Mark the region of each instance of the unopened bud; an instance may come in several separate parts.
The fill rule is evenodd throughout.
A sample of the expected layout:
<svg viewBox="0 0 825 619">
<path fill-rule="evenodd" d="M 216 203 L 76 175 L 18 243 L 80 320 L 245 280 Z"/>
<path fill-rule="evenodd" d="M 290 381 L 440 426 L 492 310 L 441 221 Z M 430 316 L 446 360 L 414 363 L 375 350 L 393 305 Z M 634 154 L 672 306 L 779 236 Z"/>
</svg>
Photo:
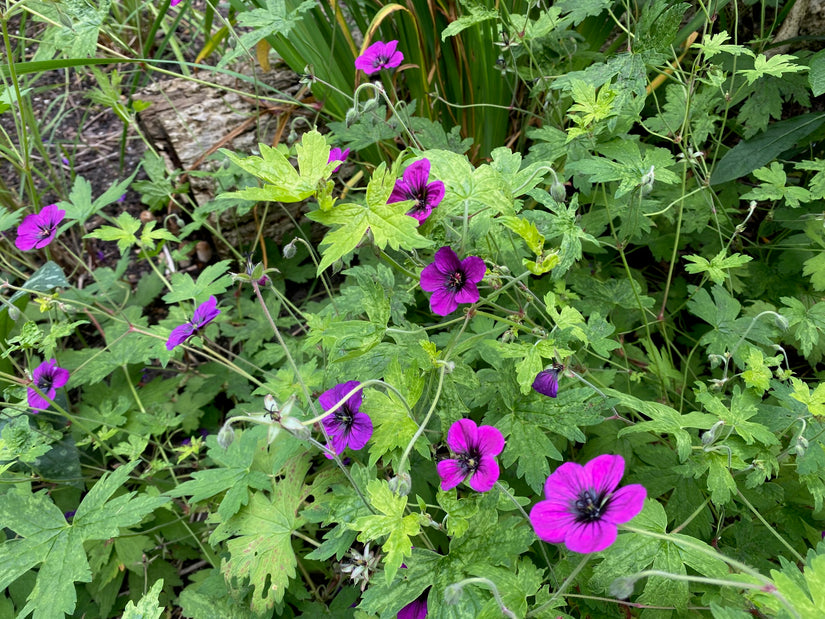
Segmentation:
<svg viewBox="0 0 825 619">
<path fill-rule="evenodd" d="M 794 446 L 791 451 L 795 453 L 799 456 L 803 456 L 805 453 L 809 445 L 809 441 L 801 435 L 797 437 L 796 442 Z"/>
<path fill-rule="evenodd" d="M 445 604 L 452 606 L 457 605 L 462 597 L 463 591 L 463 587 L 459 584 L 452 584 L 445 588 L 444 593 L 444 600 Z"/>
<path fill-rule="evenodd" d="M 388 484 L 391 491 L 398 496 L 407 496 L 411 490 L 411 476 L 407 472 L 401 473 L 389 480 Z"/>
<path fill-rule="evenodd" d="M 297 239 L 298 238 L 294 239 L 283 248 L 282 252 L 284 259 L 290 259 L 294 257 L 297 251 L 296 246 Z"/>
<path fill-rule="evenodd" d="M 560 203 L 564 203 L 566 199 L 566 190 L 563 184 L 559 181 L 557 177 L 554 172 L 554 179 L 551 185 L 550 190 L 550 195 L 556 202 Z"/>
<path fill-rule="evenodd" d="M 352 109 L 347 110 L 345 117 L 345 126 L 348 128 L 352 126 L 358 120 L 359 116 L 358 112 L 354 108 L 350 108 Z"/>
<path fill-rule="evenodd" d="M 722 428 L 725 424 L 724 420 L 719 420 L 707 431 L 701 435 L 701 440 L 702 444 L 706 446 L 710 445 L 714 443 L 719 433 L 721 426 Z"/>
<path fill-rule="evenodd" d="M 366 101 L 363 105 L 363 112 L 366 113 L 371 111 L 377 108 L 378 104 L 378 98 L 374 98 Z"/>
<path fill-rule="evenodd" d="M 635 582 L 635 579 L 627 577 L 617 578 L 610 584 L 609 590 L 611 595 L 616 598 L 624 600 L 628 599 L 633 594 Z"/>
<path fill-rule="evenodd" d="M 225 449 L 226 449 L 234 442 L 235 434 L 234 430 L 231 425 L 231 420 L 228 420 L 224 425 L 219 432 L 217 437 L 217 441 L 218 445 Z"/>
<path fill-rule="evenodd" d="M 21 314 L 20 310 L 12 304 L 7 305 L 8 311 L 8 315 L 11 321 L 16 322 L 20 318 Z"/>
</svg>

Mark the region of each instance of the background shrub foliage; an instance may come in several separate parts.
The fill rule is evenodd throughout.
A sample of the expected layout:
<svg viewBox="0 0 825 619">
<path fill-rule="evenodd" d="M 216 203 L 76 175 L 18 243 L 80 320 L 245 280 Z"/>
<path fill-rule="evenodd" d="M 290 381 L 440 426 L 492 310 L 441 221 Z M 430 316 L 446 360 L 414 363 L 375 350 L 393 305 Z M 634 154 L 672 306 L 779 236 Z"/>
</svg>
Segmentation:
<svg viewBox="0 0 825 619">
<path fill-rule="evenodd" d="M 3 7 L 2 130 L 2 247 L 0 474 L 0 616 L 195 617 L 388 616 L 427 609 L 429 617 L 821 617 L 825 609 L 825 544 L 821 544 L 825 475 L 823 356 L 825 352 L 825 163 L 822 153 L 825 56 L 812 50 L 779 51 L 773 38 L 795 3 L 638 1 L 331 3 L 235 0 L 227 4 L 24 2 Z M 140 179 L 132 168 L 101 189 L 56 163 L 52 131 L 64 108 L 35 108 L 42 75 L 95 74 L 89 103 L 113 108 L 128 135 L 137 131 L 138 86 L 167 72 L 232 71 L 243 57 L 267 66 L 274 53 L 300 73 L 318 128 L 251 152 L 219 151 L 221 195 L 198 206 L 148 144 Z M 623 456 L 625 485 L 644 486 L 645 506 L 606 549 L 584 555 L 538 539 L 528 512 L 568 486 L 550 473 L 609 454 Z M 304 201 L 308 220 L 285 234 L 283 247 L 259 236 L 227 241 L 215 214 L 242 217 L 252 210 L 261 226 L 282 205 Z M 427 159 L 427 183 L 443 183 L 443 196 L 422 221 L 405 214 L 417 206 L 392 189 L 416 184 L 408 165 Z M 404 61 L 366 76 L 353 63 L 372 43 L 396 40 Z M 451 458 L 466 465 L 474 453 L 499 467 L 444 492 L 441 480 Z M 444 246 L 468 269 L 456 304 L 436 300 L 456 274 L 428 267 Z M 447 431 L 456 426 L 505 439 L 503 450 L 486 445 L 474 451 Z M 328 435 L 365 416 L 373 429 L 353 432 L 342 454 L 326 448 Z M 221 255 L 189 271 L 175 268 L 205 237 Z M 137 192 L 159 217 L 139 218 L 117 203 L 125 191 Z M 120 259 L 91 260 L 91 241 L 109 244 Z"/>
</svg>

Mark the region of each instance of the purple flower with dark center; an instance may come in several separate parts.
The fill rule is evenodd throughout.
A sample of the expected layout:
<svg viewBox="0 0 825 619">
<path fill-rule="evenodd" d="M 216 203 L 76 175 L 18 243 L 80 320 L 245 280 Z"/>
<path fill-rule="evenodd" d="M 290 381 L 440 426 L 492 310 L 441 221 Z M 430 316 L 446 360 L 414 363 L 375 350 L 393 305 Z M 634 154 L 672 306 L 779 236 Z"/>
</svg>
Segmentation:
<svg viewBox="0 0 825 619">
<path fill-rule="evenodd" d="M 614 542 L 617 536 L 617 525 L 630 521 L 642 510 L 646 494 L 645 488 L 638 484 L 629 485 L 616 490 L 624 471 L 625 462 L 621 456 L 604 454 L 595 458 L 583 466 L 572 462 L 564 463 L 550 475 L 545 484 L 546 499 L 537 503 L 530 512 L 530 519 L 538 538 L 551 543 L 564 543 L 570 551 L 581 553 L 590 553 L 604 550 Z"/>
<path fill-rule="evenodd" d="M 33 249 L 40 249 L 49 245 L 55 236 L 58 226 L 65 216 L 65 211 L 57 208 L 54 203 L 45 207 L 38 213 L 31 214 L 24 218 L 17 230 L 16 247 L 24 252 Z"/>
<path fill-rule="evenodd" d="M 423 223 L 433 210 L 443 199 L 445 192 L 444 182 L 437 180 L 429 183 L 430 161 L 425 158 L 411 164 L 405 169 L 402 179 L 397 180 L 388 201 L 392 203 L 409 200 L 414 200 L 413 208 L 406 214 Z"/>
<path fill-rule="evenodd" d="M 378 41 L 369 46 L 355 61 L 355 68 L 363 71 L 368 75 L 386 68 L 393 68 L 399 66 L 404 58 L 402 53 L 396 50 L 398 44 L 398 40 L 394 40 L 387 43 Z"/>
<path fill-rule="evenodd" d="M 564 370 L 564 366 L 560 364 L 555 364 L 540 372 L 536 377 L 531 387 L 539 393 L 553 398 L 557 397 L 558 387 L 558 375 Z"/>
<path fill-rule="evenodd" d="M 359 450 L 365 446 L 373 432 L 373 423 L 367 414 L 359 412 L 362 401 L 362 391 L 360 390 L 351 395 L 336 411 L 321 420 L 330 438 L 332 448 L 336 454 L 340 454 L 348 447 L 354 450 Z M 357 381 L 347 381 L 328 390 L 319 396 L 319 402 L 324 410 L 330 410 L 351 391 L 361 384 Z"/>
<path fill-rule="evenodd" d="M 486 271 L 485 264 L 481 258 L 474 256 L 470 256 L 460 261 L 454 251 L 450 247 L 446 246 L 440 248 L 435 254 L 433 262 L 422 270 L 420 278 L 420 285 L 423 290 L 433 292 L 430 301 L 431 310 L 436 314 L 445 316 L 456 310 L 459 303 L 473 303 L 479 300 L 480 295 L 476 284 L 482 280 Z"/>
<path fill-rule="evenodd" d="M 202 304 L 195 310 L 192 321 L 188 322 L 173 329 L 167 341 L 166 346 L 167 350 L 172 350 L 177 346 L 185 341 L 204 327 L 221 313 L 216 307 L 217 301 L 213 295 L 208 300 Z"/>
<path fill-rule="evenodd" d="M 397 619 L 424 619 L 427 617 L 428 607 L 427 602 L 429 590 L 429 586 L 421 595 L 412 602 L 401 609 L 397 615 Z"/>
<path fill-rule="evenodd" d="M 468 477 L 470 487 L 479 492 L 488 492 L 499 478 L 499 466 L 494 458 L 503 450 L 505 443 L 503 436 L 499 430 L 492 426 L 477 426 L 475 422 L 469 419 L 460 419 L 451 426 L 447 434 L 447 445 L 457 458 L 440 460 L 437 465 L 437 471 L 441 479 L 441 489 L 445 491 L 452 489 Z"/>
<path fill-rule="evenodd" d="M 42 363 L 34 370 L 32 382 L 34 386 L 47 396 L 49 400 L 54 400 L 56 393 L 56 389 L 65 385 L 69 381 L 70 374 L 68 370 L 58 367 L 54 358 Z M 48 409 L 50 405 L 48 401 L 36 391 L 33 387 L 29 387 L 27 391 L 27 399 L 29 406 L 35 409 Z"/>
<path fill-rule="evenodd" d="M 328 163 L 332 163 L 334 161 L 340 161 L 341 163 L 337 167 L 333 169 L 333 173 L 338 172 L 341 166 L 346 160 L 350 152 L 349 147 L 342 151 L 339 147 L 333 147 L 330 151 Z"/>
</svg>

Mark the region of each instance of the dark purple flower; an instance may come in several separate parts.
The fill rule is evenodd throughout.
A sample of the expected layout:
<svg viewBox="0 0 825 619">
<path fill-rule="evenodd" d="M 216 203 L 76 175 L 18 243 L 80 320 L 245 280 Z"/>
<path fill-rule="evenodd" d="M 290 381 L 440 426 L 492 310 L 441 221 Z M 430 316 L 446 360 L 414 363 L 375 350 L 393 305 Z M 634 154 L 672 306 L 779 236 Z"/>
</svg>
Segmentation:
<svg viewBox="0 0 825 619">
<path fill-rule="evenodd" d="M 583 466 L 572 462 L 564 463 L 550 475 L 545 484 L 546 499 L 537 503 L 530 512 L 530 519 L 538 538 L 551 543 L 564 543 L 570 551 L 581 553 L 598 552 L 610 546 L 617 538 L 617 525 L 630 521 L 641 511 L 646 497 L 646 489 L 638 484 L 629 485 L 615 491 L 623 475 L 625 463 L 621 456 L 604 454 L 595 458 Z"/>
<path fill-rule="evenodd" d="M 388 201 L 392 203 L 409 200 L 414 200 L 413 208 L 406 214 L 423 223 L 433 210 L 443 199 L 445 192 L 444 182 L 438 180 L 428 183 L 430 168 L 430 161 L 425 158 L 411 164 L 405 169 L 402 179 L 397 180 Z"/>
<path fill-rule="evenodd" d="M 397 619 L 424 619 L 427 617 L 428 607 L 427 602 L 429 590 L 429 586 L 421 595 L 412 602 L 401 609 L 397 615 Z"/>
<path fill-rule="evenodd" d="M 222 312 L 216 308 L 217 300 L 213 295 L 208 300 L 200 305 L 195 311 L 192 321 L 183 324 L 173 329 L 167 341 L 166 348 L 170 351 L 196 333 L 215 318 Z"/>
<path fill-rule="evenodd" d="M 420 285 L 423 290 L 433 292 L 430 301 L 431 310 L 438 315 L 445 316 L 456 310 L 459 303 L 473 303 L 479 300 L 480 295 L 476 284 L 482 280 L 486 271 L 485 264 L 481 258 L 474 256 L 470 256 L 461 261 L 453 250 L 449 246 L 440 248 L 435 254 L 433 262 L 422 270 L 420 278 Z"/>
<path fill-rule="evenodd" d="M 362 401 L 362 392 L 359 390 L 348 398 L 336 411 L 321 420 L 331 440 L 331 446 L 335 453 L 340 454 L 348 447 L 354 450 L 358 450 L 364 447 L 372 435 L 373 429 L 372 421 L 368 415 L 359 411 Z M 330 410 L 352 390 L 361 384 L 357 381 L 350 381 L 337 385 L 320 395 L 319 401 L 324 410 Z"/>
<path fill-rule="evenodd" d="M 378 41 L 369 46 L 355 61 L 355 68 L 363 71 L 368 75 L 386 68 L 393 68 L 399 66 L 404 58 L 402 53 L 396 50 L 398 44 L 398 40 L 394 40 L 387 43 Z"/>
<path fill-rule="evenodd" d="M 42 363 L 34 370 L 32 383 L 52 401 L 56 394 L 56 389 L 62 387 L 68 382 L 70 375 L 68 370 L 58 367 L 55 359 L 51 359 Z M 35 409 L 48 409 L 50 405 L 48 401 L 38 393 L 33 387 L 29 387 L 27 391 L 27 399 L 29 406 Z"/>
<path fill-rule="evenodd" d="M 330 151 L 328 163 L 332 163 L 334 161 L 340 161 L 342 165 L 346 160 L 350 152 L 349 147 L 342 151 L 339 147 L 333 147 Z M 333 173 L 337 172 L 341 166 L 340 164 L 335 168 L 333 169 Z"/>
<path fill-rule="evenodd" d="M 565 367 L 560 364 L 553 364 L 552 366 L 540 372 L 536 377 L 531 387 L 539 393 L 553 398 L 557 397 L 558 387 L 558 377 Z"/>
<path fill-rule="evenodd" d="M 479 492 L 486 492 L 493 487 L 499 476 L 499 466 L 494 458 L 503 450 L 505 443 L 503 436 L 499 430 L 492 426 L 485 425 L 478 427 L 475 422 L 469 419 L 460 419 L 451 426 L 447 434 L 447 445 L 458 458 L 441 460 L 437 465 L 437 471 L 441 479 L 441 489 L 445 491 L 452 489 L 468 477 L 470 487 Z"/>
<path fill-rule="evenodd" d="M 54 238 L 59 224 L 65 218 L 65 211 L 57 208 L 54 203 L 45 207 L 38 213 L 27 215 L 18 227 L 15 243 L 16 247 L 24 252 L 35 248 L 40 249 L 49 245 Z"/>
</svg>

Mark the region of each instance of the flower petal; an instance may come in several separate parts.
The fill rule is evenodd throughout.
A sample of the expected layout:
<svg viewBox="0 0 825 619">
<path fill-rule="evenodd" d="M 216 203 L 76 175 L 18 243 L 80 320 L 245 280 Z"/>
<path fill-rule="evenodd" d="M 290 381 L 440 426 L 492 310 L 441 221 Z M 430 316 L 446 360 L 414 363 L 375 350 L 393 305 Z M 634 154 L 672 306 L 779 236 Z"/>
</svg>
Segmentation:
<svg viewBox="0 0 825 619">
<path fill-rule="evenodd" d="M 222 312 L 216 308 L 217 302 L 215 296 L 210 296 L 208 300 L 199 305 L 195 311 L 193 317 L 192 324 L 196 330 L 201 328 L 210 322 Z"/>
<path fill-rule="evenodd" d="M 499 467 L 494 457 L 490 456 L 482 456 L 478 467 L 472 476 L 469 483 L 470 487 L 478 492 L 487 492 L 494 486 L 499 477 L 500 473 Z"/>
<path fill-rule="evenodd" d="M 48 409 L 50 405 L 48 401 L 38 394 L 32 387 L 27 389 L 27 401 L 29 406 L 36 409 Z"/>
<path fill-rule="evenodd" d="M 371 419 L 367 414 L 359 412 L 353 415 L 352 423 L 350 428 L 347 442 L 349 447 L 354 450 L 360 450 L 365 446 L 371 437 L 373 432 L 373 425 Z"/>
<path fill-rule="evenodd" d="M 405 214 L 417 220 L 419 224 L 424 222 L 428 218 L 432 211 L 432 207 L 426 206 L 425 207 L 409 211 Z"/>
<path fill-rule="evenodd" d="M 407 167 L 403 174 L 403 178 L 413 193 L 418 194 L 426 187 L 428 181 L 430 169 L 430 161 L 425 158 L 414 162 Z"/>
<path fill-rule="evenodd" d="M 420 277 L 420 285 L 422 290 L 432 292 L 443 289 L 445 286 L 445 275 L 440 271 L 435 263 L 431 263 L 422 270 Z"/>
<path fill-rule="evenodd" d="M 470 282 L 465 282 L 461 289 L 456 292 L 454 296 L 456 303 L 474 303 L 479 300 L 480 294 L 476 285 Z"/>
<path fill-rule="evenodd" d="M 437 462 L 437 471 L 441 479 L 441 490 L 447 491 L 453 488 L 463 481 L 465 475 L 457 459 L 446 459 Z"/>
<path fill-rule="evenodd" d="M 482 280 L 486 272 L 486 266 L 483 260 L 476 256 L 469 256 L 461 261 L 461 268 L 465 274 L 467 282 L 476 283 Z"/>
<path fill-rule="evenodd" d="M 68 381 L 70 377 L 69 371 L 65 369 L 56 367 L 52 371 L 52 387 L 56 389 L 64 386 Z"/>
<path fill-rule="evenodd" d="M 167 350 L 172 350 L 177 346 L 181 344 L 194 333 L 194 328 L 191 323 L 186 323 L 173 329 L 167 341 L 166 346 Z"/>
<path fill-rule="evenodd" d="M 430 299 L 430 303 L 431 311 L 436 314 L 445 317 L 457 309 L 458 305 L 455 298 L 455 294 L 445 289 L 439 289 L 434 292 Z"/>
<path fill-rule="evenodd" d="M 599 494 L 609 494 L 617 487 L 623 475 L 625 463 L 623 458 L 619 455 L 603 454 L 593 459 L 584 465 L 585 473 L 589 476 L 592 481 L 592 487 Z"/>
<path fill-rule="evenodd" d="M 445 274 L 449 274 L 461 269 L 461 263 L 453 249 L 447 245 L 437 250 L 434 256 L 434 264 L 437 266 L 438 270 Z"/>
<path fill-rule="evenodd" d="M 575 525 L 575 518 L 570 510 L 550 501 L 540 501 L 531 509 L 529 517 L 536 534 L 540 539 L 552 543 L 562 543 L 569 528 Z"/>
<path fill-rule="evenodd" d="M 427 203 L 430 207 L 434 208 L 440 204 L 445 194 L 445 187 L 443 182 L 439 180 L 436 180 L 426 186 L 427 196 Z"/>
<path fill-rule="evenodd" d="M 446 442 L 451 451 L 455 453 L 467 453 L 478 445 L 478 430 L 477 425 L 473 420 L 464 418 L 453 423 L 448 431 Z"/>
<path fill-rule="evenodd" d="M 576 523 L 568 531 L 565 537 L 564 542 L 568 549 L 574 552 L 585 554 L 589 553 L 598 552 L 607 548 L 616 540 L 617 534 L 617 529 L 616 525 L 598 520 L 586 523 Z"/>
<path fill-rule="evenodd" d="M 426 619 L 428 610 L 427 600 L 428 596 L 427 591 L 426 591 L 415 600 L 401 609 L 397 615 L 397 619 Z"/>
<path fill-rule="evenodd" d="M 558 375 L 559 371 L 554 368 L 541 371 L 536 377 L 532 385 L 532 388 L 539 393 L 549 397 L 557 398 L 558 386 Z"/>
<path fill-rule="evenodd" d="M 414 199 L 411 194 L 411 190 L 406 181 L 402 179 L 398 179 L 395 184 L 391 193 L 388 199 L 388 204 Z"/>
<path fill-rule="evenodd" d="M 502 433 L 495 427 L 487 425 L 478 426 L 477 434 L 478 448 L 482 455 L 491 456 L 496 456 L 500 454 L 505 446 L 505 442 Z"/>
<path fill-rule="evenodd" d="M 323 393 L 319 397 L 319 402 L 324 410 L 329 410 L 342 399 L 351 391 L 360 385 L 360 381 L 346 381 L 348 382 L 338 384 Z M 361 389 L 348 398 L 346 405 L 353 413 L 358 411 L 362 402 L 362 392 Z"/>
<path fill-rule="evenodd" d="M 589 488 L 591 485 L 590 477 L 586 475 L 584 467 L 576 463 L 570 462 L 566 462 L 560 466 L 548 477 L 544 488 L 547 498 L 555 497 L 561 500 L 571 501 L 575 502 L 582 491 Z"/>
<path fill-rule="evenodd" d="M 606 522 L 616 524 L 621 524 L 630 521 L 642 510 L 647 493 L 645 487 L 639 484 L 633 484 L 623 487 L 616 491 L 609 499 L 608 505 L 602 514 L 602 519 Z"/>
</svg>

